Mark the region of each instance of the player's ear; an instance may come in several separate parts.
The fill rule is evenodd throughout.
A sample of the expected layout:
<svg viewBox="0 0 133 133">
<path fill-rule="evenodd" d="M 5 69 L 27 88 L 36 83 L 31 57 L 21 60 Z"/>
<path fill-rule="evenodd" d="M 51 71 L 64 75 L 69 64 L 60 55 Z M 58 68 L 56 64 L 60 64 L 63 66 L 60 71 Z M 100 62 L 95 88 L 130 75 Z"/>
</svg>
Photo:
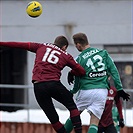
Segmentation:
<svg viewBox="0 0 133 133">
<path fill-rule="evenodd" d="M 63 51 L 66 51 L 67 47 L 69 46 L 65 45 L 61 48 Z"/>
</svg>

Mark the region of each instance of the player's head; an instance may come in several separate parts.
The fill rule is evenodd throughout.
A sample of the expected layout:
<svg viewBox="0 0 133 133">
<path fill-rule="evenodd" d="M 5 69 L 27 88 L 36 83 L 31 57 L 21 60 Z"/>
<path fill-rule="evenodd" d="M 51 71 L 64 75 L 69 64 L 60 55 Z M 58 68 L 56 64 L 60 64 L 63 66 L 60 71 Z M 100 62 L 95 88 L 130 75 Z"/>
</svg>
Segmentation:
<svg viewBox="0 0 133 133">
<path fill-rule="evenodd" d="M 74 43 L 76 47 L 79 51 L 81 51 L 87 48 L 88 46 L 89 48 L 89 44 L 87 36 L 83 33 L 76 33 L 78 34 L 74 34 L 73 37 Z"/>
<path fill-rule="evenodd" d="M 67 38 L 63 36 L 60 36 L 56 37 L 56 38 L 54 42 L 54 44 L 60 48 L 65 51 L 67 48 L 69 44 Z"/>
</svg>

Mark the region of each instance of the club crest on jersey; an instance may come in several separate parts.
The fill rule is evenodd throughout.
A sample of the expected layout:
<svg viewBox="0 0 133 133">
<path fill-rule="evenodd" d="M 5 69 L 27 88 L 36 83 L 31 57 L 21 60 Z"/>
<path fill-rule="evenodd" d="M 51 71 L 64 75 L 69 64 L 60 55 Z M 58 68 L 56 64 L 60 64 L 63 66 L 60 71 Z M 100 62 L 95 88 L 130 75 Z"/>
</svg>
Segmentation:
<svg viewBox="0 0 133 133">
<path fill-rule="evenodd" d="M 110 88 L 109 92 L 111 95 L 115 92 L 111 89 Z"/>
</svg>

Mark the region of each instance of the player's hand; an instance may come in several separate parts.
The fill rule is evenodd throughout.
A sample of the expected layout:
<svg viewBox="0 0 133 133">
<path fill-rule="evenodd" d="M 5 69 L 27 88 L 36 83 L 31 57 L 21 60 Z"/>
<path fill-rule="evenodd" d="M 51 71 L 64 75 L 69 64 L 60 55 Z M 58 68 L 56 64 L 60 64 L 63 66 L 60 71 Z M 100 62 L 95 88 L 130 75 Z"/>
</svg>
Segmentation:
<svg viewBox="0 0 133 133">
<path fill-rule="evenodd" d="M 123 90 L 121 90 L 117 92 L 119 97 L 120 97 L 124 98 L 122 99 L 128 101 L 130 99 L 130 95 Z"/>
<path fill-rule="evenodd" d="M 69 85 L 73 84 L 74 78 L 73 74 L 70 72 L 69 71 L 67 78 L 68 83 Z"/>
<path fill-rule="evenodd" d="M 119 126 L 122 128 L 125 126 L 124 121 L 125 120 L 121 119 L 119 121 Z"/>
</svg>

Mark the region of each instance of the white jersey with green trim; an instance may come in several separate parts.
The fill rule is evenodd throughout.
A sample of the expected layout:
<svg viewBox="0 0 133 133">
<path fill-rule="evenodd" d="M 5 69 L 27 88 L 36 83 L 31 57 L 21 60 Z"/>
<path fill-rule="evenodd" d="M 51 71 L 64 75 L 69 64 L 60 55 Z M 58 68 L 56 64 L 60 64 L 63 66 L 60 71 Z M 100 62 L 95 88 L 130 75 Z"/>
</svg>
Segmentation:
<svg viewBox="0 0 133 133">
<path fill-rule="evenodd" d="M 122 86 L 119 74 L 117 69 L 112 59 L 109 55 L 107 51 L 106 50 L 102 50 L 97 48 L 91 48 L 91 47 L 86 49 L 77 57 L 76 61 L 86 70 L 86 75 L 81 77 L 75 77 L 75 82 L 73 90 L 71 90 L 72 93 L 76 93 L 79 90 L 97 89 L 106 88 L 104 89 L 108 88 L 108 78 L 111 74 L 112 79 L 113 78 L 115 86 L 117 90 L 121 90 L 123 89 Z"/>
</svg>

